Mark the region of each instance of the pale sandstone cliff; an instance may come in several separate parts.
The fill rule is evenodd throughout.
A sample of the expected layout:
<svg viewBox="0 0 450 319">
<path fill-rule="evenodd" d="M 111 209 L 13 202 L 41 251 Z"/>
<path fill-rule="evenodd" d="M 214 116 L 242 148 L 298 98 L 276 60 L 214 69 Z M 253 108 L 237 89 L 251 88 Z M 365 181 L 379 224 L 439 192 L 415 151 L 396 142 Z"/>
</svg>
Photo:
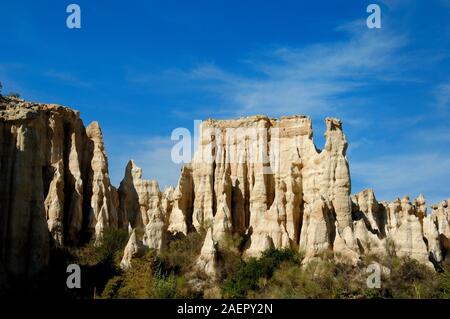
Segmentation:
<svg viewBox="0 0 450 319">
<path fill-rule="evenodd" d="M 165 247 L 168 219 L 171 205 L 168 201 L 173 201 L 172 196 L 173 190 L 169 189 L 161 193 L 157 182 L 153 180 L 146 180 L 142 179 L 142 169 L 136 166 L 132 159 L 128 164 L 126 168 L 125 176 L 119 188 L 119 193 L 120 209 L 127 218 L 132 229 L 132 234 L 126 247 L 121 264 L 121 268 L 129 268 L 132 257 L 139 255 L 146 249 L 151 249 L 160 250 Z"/>
<path fill-rule="evenodd" d="M 325 148 L 319 151 L 314 144 L 311 119 L 299 116 L 270 119 L 261 115 L 235 120 L 222 121 L 208 120 L 202 123 L 199 146 L 190 166 L 193 182 L 193 227 L 197 230 L 208 229 L 207 239 L 198 260 L 198 266 L 211 274 L 214 268 L 218 273 L 220 266 L 215 258 L 220 248 L 221 240 L 228 234 L 238 233 L 248 238 L 242 252 L 244 257 L 259 256 L 265 249 L 290 247 L 305 252 L 304 263 L 323 255 L 324 251 L 333 252 L 335 257 L 356 264 L 363 253 L 394 253 L 400 256 L 408 256 L 432 267 L 432 262 L 441 262 L 448 251 L 448 208 L 445 202 L 433 208 L 433 215 L 427 216 L 425 200 L 421 194 L 412 204 L 408 197 L 389 203 L 378 203 L 373 192 L 366 190 L 352 197 L 349 168 L 346 156 L 347 142 L 342 130 L 341 121 L 334 119 L 326 119 Z"/>
<path fill-rule="evenodd" d="M 228 236 L 244 237 L 244 244 L 239 248 L 244 257 L 258 257 L 265 249 L 290 247 L 305 252 L 305 263 L 322 256 L 327 252 L 350 263 L 357 263 L 361 255 L 369 253 L 393 253 L 414 258 L 425 264 L 438 263 L 449 257 L 450 241 L 450 225 L 448 200 L 432 207 L 431 214 L 427 212 L 425 198 L 421 196 L 411 202 L 408 197 L 390 202 L 378 202 L 371 189 L 352 196 L 349 167 L 346 157 L 347 142 L 339 119 L 326 119 L 326 141 L 323 151 L 314 145 L 311 119 L 302 115 L 272 119 L 262 115 L 226 121 L 208 120 L 202 123 L 199 146 L 191 163 L 182 168 L 177 187 L 161 192 L 156 181 L 142 179 L 142 171 L 132 160 L 127 165 L 124 178 L 118 190 L 111 185 L 108 174 L 108 163 L 100 127 L 95 121 L 85 129 L 77 111 L 59 106 L 30 103 L 15 99 L 0 101 L 0 265 L 10 273 L 33 275 L 47 266 L 50 246 L 79 245 L 92 238 L 99 242 L 108 228 L 130 228 L 130 236 L 121 264 L 123 268 L 131 267 L 131 259 L 150 249 L 162 250 L 173 236 L 183 236 L 192 231 L 205 231 L 207 236 L 195 267 L 215 278 L 220 270 L 219 250 L 229 243 Z"/>
<path fill-rule="evenodd" d="M 101 236 L 105 228 L 117 226 L 119 218 L 117 210 L 118 198 L 115 190 L 109 182 L 107 162 L 101 131 L 97 123 L 93 123 L 86 130 L 77 111 L 56 105 L 29 103 L 19 99 L 1 98 L 0 104 L 0 261 L 8 273 L 33 276 L 42 270 L 48 263 L 50 246 L 77 245 L 91 237 Z"/>
<path fill-rule="evenodd" d="M 305 252 L 305 262 L 322 256 L 324 251 L 332 252 L 337 258 L 356 264 L 362 254 L 373 253 L 383 254 L 390 253 L 413 258 L 431 267 L 433 262 L 441 262 L 448 255 L 449 221 L 446 201 L 433 208 L 433 213 L 427 217 L 425 198 L 421 195 L 411 203 L 408 197 L 389 203 L 377 201 L 372 190 L 366 190 L 352 197 L 349 168 L 346 156 L 347 143 L 339 119 L 326 119 L 326 143 L 323 150 L 318 150 L 314 144 L 311 119 L 301 116 L 287 117 L 275 120 L 260 115 L 236 120 L 221 121 L 209 120 L 202 123 L 199 146 L 191 164 L 184 169 L 180 181 L 176 198 L 183 198 L 184 206 L 183 214 L 176 210 L 176 215 L 170 217 L 168 228 L 183 232 L 187 229 L 206 230 L 207 236 L 196 266 L 211 275 L 221 270 L 217 257 L 221 243 L 227 235 L 240 234 L 247 239 L 242 251 L 244 257 L 259 256 L 265 249 L 290 247 Z"/>
</svg>

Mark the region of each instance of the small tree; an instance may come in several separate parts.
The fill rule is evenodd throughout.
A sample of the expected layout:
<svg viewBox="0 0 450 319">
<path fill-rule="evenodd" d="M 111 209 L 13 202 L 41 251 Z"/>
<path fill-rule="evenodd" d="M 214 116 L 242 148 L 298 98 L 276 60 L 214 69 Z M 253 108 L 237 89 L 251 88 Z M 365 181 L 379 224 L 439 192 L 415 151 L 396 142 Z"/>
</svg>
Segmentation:
<svg viewBox="0 0 450 319">
<path fill-rule="evenodd" d="M 20 98 L 20 93 L 15 92 L 11 92 L 7 95 L 10 97 L 16 98 Z"/>
</svg>

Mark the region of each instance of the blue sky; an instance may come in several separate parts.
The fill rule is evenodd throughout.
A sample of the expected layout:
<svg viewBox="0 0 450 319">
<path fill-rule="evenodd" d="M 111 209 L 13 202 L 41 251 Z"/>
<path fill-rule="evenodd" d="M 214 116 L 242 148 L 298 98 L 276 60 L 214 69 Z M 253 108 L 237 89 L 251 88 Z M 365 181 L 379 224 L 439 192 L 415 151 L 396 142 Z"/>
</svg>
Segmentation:
<svg viewBox="0 0 450 319">
<path fill-rule="evenodd" d="M 324 120 L 326 116 L 341 117 L 350 146 L 348 153 L 354 193 L 368 187 L 374 188 L 378 198 L 389 200 L 408 194 L 413 197 L 423 192 L 431 203 L 450 197 L 450 0 L 420 1 L 347 1 L 133 1 L 0 1 L 0 80 L 4 85 L 4 92 L 17 91 L 29 100 L 67 105 L 80 111 L 85 124 L 97 119 L 103 128 L 113 184 L 119 185 L 127 160 L 132 157 L 144 170 L 144 177 L 158 180 L 161 186 L 177 183 L 178 166 L 170 162 L 171 131 L 179 126 L 193 129 L 195 119 L 236 117 L 253 114 L 281 115 L 302 114 L 313 116 L 316 146 L 323 147 Z M 366 6 L 376 2 L 382 7 L 382 29 L 369 29 L 365 26 Z M 81 7 L 82 29 L 73 31 L 66 27 L 66 5 L 76 2 Z"/>
</svg>

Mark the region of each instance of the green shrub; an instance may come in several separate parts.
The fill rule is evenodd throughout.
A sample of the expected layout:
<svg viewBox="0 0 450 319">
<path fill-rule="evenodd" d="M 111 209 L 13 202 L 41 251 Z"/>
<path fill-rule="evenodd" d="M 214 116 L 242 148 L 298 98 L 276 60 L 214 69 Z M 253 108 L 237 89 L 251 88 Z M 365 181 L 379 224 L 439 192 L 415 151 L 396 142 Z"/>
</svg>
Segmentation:
<svg viewBox="0 0 450 319">
<path fill-rule="evenodd" d="M 140 258 L 133 259 L 131 262 L 131 267 L 125 271 L 118 272 L 116 276 L 111 278 L 105 286 L 105 288 L 102 294 L 102 298 L 131 298 L 135 299 L 152 298 L 152 288 L 153 273 L 151 265 L 154 258 L 154 252 L 152 250 Z"/>
<path fill-rule="evenodd" d="M 235 273 L 240 266 L 242 261 L 240 252 L 236 249 L 235 249 L 231 247 L 229 248 L 221 248 L 219 251 L 218 258 L 220 266 L 221 271 L 220 278 L 223 279 L 227 278 L 230 274 Z"/>
<path fill-rule="evenodd" d="M 447 266 L 442 273 L 439 274 L 439 298 L 441 298 L 450 299 L 450 266 Z"/>
<path fill-rule="evenodd" d="M 335 260 L 326 252 L 306 265 L 301 266 L 302 254 L 292 249 L 277 250 L 273 249 L 264 252 L 260 258 L 242 259 L 239 250 L 242 243 L 238 237 L 231 236 L 221 242 L 218 256 L 222 274 L 218 282 L 211 282 L 194 271 L 194 265 L 202 247 L 205 234 L 191 233 L 187 236 L 172 239 L 166 249 L 158 254 L 152 249 L 143 256 L 132 260 L 132 267 L 125 271 L 118 270 L 118 264 L 128 237 L 127 233 L 121 230 L 113 230 L 105 233 L 101 244 L 97 246 L 90 244 L 76 254 L 80 265 L 85 265 L 92 270 L 90 277 L 95 281 L 93 289 L 102 298 L 197 298 L 205 296 L 218 296 L 226 298 L 450 298 L 450 267 L 443 266 L 441 274 L 411 258 L 400 258 L 395 256 L 395 247 L 391 245 L 391 252 L 388 256 L 365 255 L 357 266 Z M 381 289 L 367 287 L 367 268 L 374 261 L 390 269 L 390 275 L 382 274 Z M 202 291 L 212 291 L 208 294 L 203 295 Z"/>
<path fill-rule="evenodd" d="M 20 93 L 16 92 L 10 92 L 8 95 L 8 97 L 16 98 L 20 98 Z"/>
<path fill-rule="evenodd" d="M 336 262 L 332 259 L 320 259 L 309 262 L 306 266 L 300 267 L 291 263 L 283 263 L 274 273 L 270 280 L 260 280 L 257 286 L 247 296 L 254 298 L 376 298 L 434 298 L 438 297 L 445 298 L 446 292 L 450 291 L 450 276 L 444 272 L 438 276 L 433 269 L 410 258 L 390 256 L 382 257 L 368 256 L 357 266 Z M 368 288 L 366 281 L 368 277 L 367 268 L 374 260 L 390 269 L 390 275 L 382 273 L 381 288 Z"/>
<path fill-rule="evenodd" d="M 95 248 L 102 262 L 111 261 L 115 262 L 120 261 L 121 258 L 129 237 L 128 231 L 125 229 L 113 229 L 106 231 L 103 235 L 100 245 L 96 246 Z"/>
<path fill-rule="evenodd" d="M 154 271 L 164 276 L 168 276 L 173 273 L 175 274 L 186 273 L 190 272 L 192 270 L 192 266 L 200 253 L 204 240 L 206 234 L 193 232 L 184 237 L 171 240 L 167 248 L 161 251 L 159 255 L 155 257 L 153 264 Z"/>
<path fill-rule="evenodd" d="M 291 263 L 283 263 L 280 268 L 275 271 L 273 277 L 269 280 L 265 282 L 260 282 L 259 287 L 249 295 L 253 298 L 282 298 L 293 299 L 322 298 L 360 298 L 363 296 L 362 289 L 362 278 L 354 275 L 357 273 L 352 265 L 337 263 L 332 260 L 324 260 L 310 261 L 307 265 L 302 267 Z"/>
<path fill-rule="evenodd" d="M 128 231 L 124 229 L 111 229 L 104 232 L 102 239 L 97 245 L 92 241 L 86 246 L 76 250 L 74 253 L 77 257 L 79 263 L 85 265 L 94 265 L 102 263 L 104 264 L 109 263 L 117 266 L 121 258 L 129 236 Z"/>
<path fill-rule="evenodd" d="M 117 294 L 123 283 L 123 278 L 120 276 L 115 276 L 109 280 L 105 286 L 105 287 L 101 295 L 101 298 L 109 299 L 114 298 L 118 295 Z"/>
<path fill-rule="evenodd" d="M 274 270 L 284 262 L 289 262 L 297 264 L 299 267 L 299 257 L 297 252 L 289 249 L 279 250 L 271 249 L 263 253 L 260 259 L 251 258 L 247 261 L 241 261 L 238 266 L 235 272 L 228 274 L 228 278 L 226 278 L 222 286 L 222 291 L 225 298 L 246 298 L 248 292 L 257 288 L 260 279 L 268 279 L 272 277 Z"/>
<path fill-rule="evenodd" d="M 177 298 L 177 280 L 176 276 L 172 274 L 166 277 L 159 275 L 153 277 L 152 292 L 153 297 L 157 299 L 173 299 Z"/>
<path fill-rule="evenodd" d="M 94 297 L 98 295 L 103 297 L 103 292 L 110 280 L 112 278 L 120 274 L 119 264 L 122 257 L 123 251 L 129 236 L 127 230 L 121 229 L 111 229 L 104 232 L 100 245 L 92 241 L 84 247 L 75 249 L 71 251 L 72 258 L 72 262 L 80 265 L 83 274 L 82 279 L 82 294 Z M 108 287 L 109 293 L 111 287 Z"/>
<path fill-rule="evenodd" d="M 200 251 L 204 239 L 204 235 L 197 233 L 192 233 L 187 236 L 173 239 L 166 248 L 158 254 L 155 250 L 150 250 L 142 257 L 131 260 L 131 267 L 125 271 L 120 272 L 117 276 L 110 279 L 106 285 L 101 296 L 103 298 L 131 298 L 135 299 L 146 298 L 193 298 L 197 296 L 190 288 L 184 277 L 188 272 L 192 271 L 192 266 L 196 259 Z M 104 238 L 102 245 L 96 248 L 101 260 L 107 260 L 112 263 L 112 256 L 116 256 L 116 248 L 121 246 L 121 242 L 117 240 L 117 235 L 110 238 Z"/>
<path fill-rule="evenodd" d="M 437 291 L 438 280 L 437 282 L 437 273 L 432 269 L 424 265 L 413 259 L 405 257 L 407 258 L 395 258 L 393 263 L 391 261 L 391 274 L 386 282 L 386 286 L 389 291 L 392 298 L 434 298 Z"/>
</svg>

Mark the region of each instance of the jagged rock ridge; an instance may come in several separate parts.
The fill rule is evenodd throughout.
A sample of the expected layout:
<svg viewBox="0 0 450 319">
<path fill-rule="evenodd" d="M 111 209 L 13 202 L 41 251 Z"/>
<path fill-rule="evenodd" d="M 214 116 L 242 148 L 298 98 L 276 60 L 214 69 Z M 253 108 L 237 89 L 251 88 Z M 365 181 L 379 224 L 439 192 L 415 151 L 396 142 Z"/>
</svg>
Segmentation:
<svg viewBox="0 0 450 319">
<path fill-rule="evenodd" d="M 40 272 L 48 264 L 49 246 L 80 245 L 91 239 L 101 242 L 102 234 L 109 228 L 129 228 L 130 236 L 121 265 L 125 268 L 130 267 L 132 258 L 138 256 L 148 249 L 163 250 L 172 236 L 182 236 L 194 231 L 205 231 L 207 235 L 196 267 L 214 278 L 220 269 L 219 251 L 231 235 L 241 236 L 246 240 L 241 250 L 244 257 L 259 256 L 265 249 L 289 247 L 305 251 L 305 263 L 319 257 L 325 251 L 333 252 L 336 257 L 356 264 L 361 255 L 371 252 L 382 253 L 393 250 L 399 255 L 407 255 L 431 266 L 449 257 L 450 238 L 449 201 L 444 201 L 432 207 L 431 214 L 427 214 L 424 196 L 420 196 L 411 203 L 408 196 L 390 203 L 377 201 L 372 190 L 366 190 L 352 197 L 349 167 L 346 157 L 347 142 L 339 119 L 326 119 L 326 142 L 323 150 L 318 150 L 314 144 L 311 118 L 296 116 L 271 119 L 262 115 L 226 121 L 209 120 L 202 122 L 198 149 L 191 163 L 182 168 L 177 187 L 160 191 L 157 181 L 142 180 L 142 170 L 131 160 L 126 167 L 125 176 L 118 189 L 111 185 L 108 173 L 108 163 L 100 127 L 96 122 L 84 127 L 78 112 L 61 106 L 30 103 L 14 98 L 2 98 L 0 102 L 0 263 L 8 273 L 31 276 Z"/>
<path fill-rule="evenodd" d="M 29 103 L 22 100 L 10 98 L 0 98 L 0 235 L 0 260 L 7 272 L 19 275 L 35 275 L 48 264 L 50 242 L 56 246 L 79 245 L 91 237 L 100 238 L 104 230 L 110 227 L 120 227 L 121 218 L 118 211 L 118 195 L 116 189 L 109 182 L 108 167 L 101 130 L 96 122 L 85 128 L 77 111 L 56 105 Z"/>
</svg>

